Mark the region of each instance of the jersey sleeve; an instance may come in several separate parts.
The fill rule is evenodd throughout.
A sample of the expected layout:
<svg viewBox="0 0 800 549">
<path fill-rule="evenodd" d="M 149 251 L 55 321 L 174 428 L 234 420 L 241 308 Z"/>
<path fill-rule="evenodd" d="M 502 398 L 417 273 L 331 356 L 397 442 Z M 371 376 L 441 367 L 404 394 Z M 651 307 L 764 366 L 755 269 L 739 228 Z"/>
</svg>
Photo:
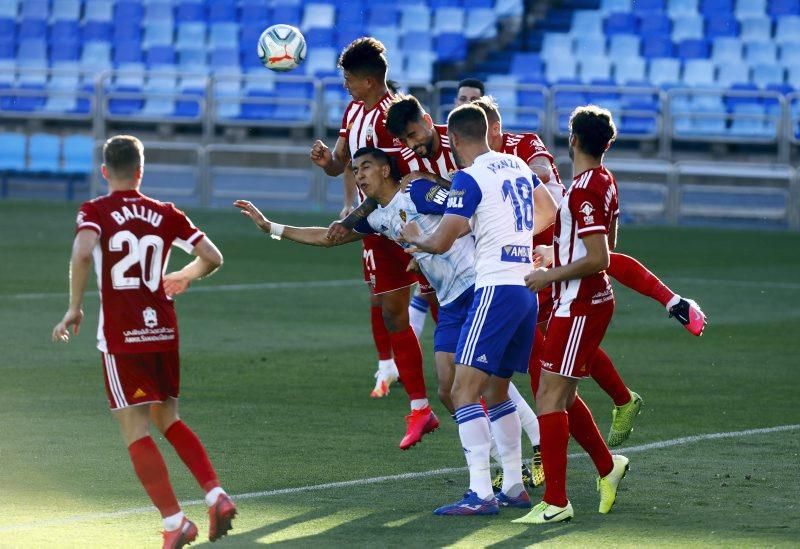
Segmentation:
<svg viewBox="0 0 800 549">
<path fill-rule="evenodd" d="M 349 128 L 349 120 L 351 111 L 354 107 L 355 102 L 351 101 L 345 109 L 343 114 L 341 126 L 339 132 L 339 137 L 346 138 L 348 134 Z"/>
<path fill-rule="evenodd" d="M 171 214 L 174 230 L 174 239 L 173 244 L 179 247 L 190 254 L 192 250 L 206 234 L 195 226 L 184 212 L 180 210 L 171 204 L 172 210 Z"/>
<path fill-rule="evenodd" d="M 445 213 L 448 194 L 448 190 L 437 184 L 425 179 L 418 179 L 409 184 L 405 192 L 408 193 L 418 212 L 422 214 L 429 214 L 442 215 Z"/>
<path fill-rule="evenodd" d="M 76 220 L 76 234 L 80 231 L 86 229 L 95 231 L 98 235 L 102 234 L 101 222 L 97 210 L 92 202 L 86 202 L 81 205 Z"/>
<path fill-rule="evenodd" d="M 474 215 L 482 198 L 482 192 L 478 184 L 473 177 L 464 171 L 460 171 L 454 176 L 448 198 L 445 213 L 459 215 L 463 217 L 470 218 Z"/>
<path fill-rule="evenodd" d="M 569 195 L 569 202 L 568 206 L 571 214 L 577 225 L 577 235 L 582 238 L 590 234 L 599 233 L 607 234 L 610 220 L 610 212 L 606 207 L 604 197 L 591 189 L 582 188 L 572 190 Z"/>
<path fill-rule="evenodd" d="M 534 159 L 538 157 L 542 157 L 547 159 L 551 162 L 553 162 L 554 158 L 537 134 L 525 134 L 525 136 L 518 145 L 518 152 L 520 157 L 528 164 Z"/>
<path fill-rule="evenodd" d="M 370 224 L 367 217 L 360 220 L 357 225 L 353 229 L 353 231 L 362 234 L 379 234 Z"/>
</svg>

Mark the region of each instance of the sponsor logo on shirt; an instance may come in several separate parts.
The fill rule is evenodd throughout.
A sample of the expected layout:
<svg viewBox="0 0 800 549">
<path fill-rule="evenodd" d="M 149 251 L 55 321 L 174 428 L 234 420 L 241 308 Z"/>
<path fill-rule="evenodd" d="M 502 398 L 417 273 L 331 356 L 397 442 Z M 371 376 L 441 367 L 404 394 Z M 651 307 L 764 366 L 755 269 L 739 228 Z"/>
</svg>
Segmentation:
<svg viewBox="0 0 800 549">
<path fill-rule="evenodd" d="M 501 250 L 501 261 L 507 262 L 524 263 L 530 263 L 530 247 L 522 245 L 504 245 Z"/>
<path fill-rule="evenodd" d="M 593 213 L 595 208 L 587 201 L 587 202 L 582 203 L 578 211 L 584 216 L 584 223 L 588 225 L 594 223 Z"/>
<path fill-rule="evenodd" d="M 596 305 L 601 304 L 608 301 L 613 300 L 613 291 L 609 288 L 600 292 L 599 292 L 592 297 L 591 304 Z"/>
<path fill-rule="evenodd" d="M 448 197 L 448 190 L 440 186 L 437 185 L 432 187 L 426 194 L 426 201 L 437 203 L 435 204 L 443 205 Z"/>
</svg>

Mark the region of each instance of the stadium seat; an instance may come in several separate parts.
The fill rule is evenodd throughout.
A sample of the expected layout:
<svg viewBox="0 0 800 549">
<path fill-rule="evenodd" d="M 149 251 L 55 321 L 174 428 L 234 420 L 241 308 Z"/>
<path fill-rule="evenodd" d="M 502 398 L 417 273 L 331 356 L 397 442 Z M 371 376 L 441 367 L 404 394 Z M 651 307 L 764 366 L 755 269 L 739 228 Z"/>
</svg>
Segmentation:
<svg viewBox="0 0 800 549">
<path fill-rule="evenodd" d="M 112 27 L 111 23 L 102 21 L 89 21 L 82 27 L 82 34 L 83 42 L 110 42 L 112 37 Z"/>
<path fill-rule="evenodd" d="M 609 41 L 608 55 L 612 60 L 617 61 L 628 58 L 640 56 L 640 38 L 635 35 L 620 35 L 622 34 L 612 36 Z"/>
<path fill-rule="evenodd" d="M 238 48 L 222 47 L 211 49 L 210 52 L 210 67 L 216 72 L 227 67 L 238 67 L 239 63 L 239 57 Z"/>
<path fill-rule="evenodd" d="M 796 66 L 800 65 L 800 42 L 796 43 L 788 43 L 780 46 L 780 61 L 785 67 Z"/>
<path fill-rule="evenodd" d="M 127 26 L 139 25 L 143 19 L 144 11 L 142 4 L 139 2 L 127 0 L 128 1 L 119 1 L 115 2 L 113 19 L 115 26 L 120 25 L 129 25 Z"/>
<path fill-rule="evenodd" d="M 169 46 L 155 46 L 149 49 L 146 53 L 146 61 L 148 67 L 170 65 L 174 65 L 175 61 L 175 52 L 171 45 Z"/>
<path fill-rule="evenodd" d="M 715 68 L 712 61 L 704 59 L 692 59 L 685 62 L 683 70 L 682 82 L 689 87 L 712 87 L 715 83 Z"/>
<path fill-rule="evenodd" d="M 462 61 L 466 58 L 467 48 L 467 43 L 463 33 L 442 33 L 437 36 L 436 41 L 436 52 L 438 56 L 438 61 L 443 62 L 458 62 Z"/>
<path fill-rule="evenodd" d="M 184 1 L 177 5 L 176 20 L 180 22 L 203 22 L 206 20 L 205 9 L 205 5 L 203 2 L 189 1 Z"/>
<path fill-rule="evenodd" d="M 333 5 L 329 4 L 318 4 L 312 3 L 306 5 L 302 22 L 301 29 L 305 31 L 312 28 L 321 28 L 330 29 L 334 27 L 335 15 L 335 9 Z"/>
<path fill-rule="evenodd" d="M 734 106 L 732 110 L 732 120 L 730 130 L 731 135 L 743 137 L 768 137 L 775 132 L 765 124 L 766 120 L 766 111 L 763 105 L 756 103 L 742 103 Z"/>
<path fill-rule="evenodd" d="M 788 15 L 796 15 L 800 14 L 800 0 L 771 0 L 768 5 L 768 14 L 774 17 L 778 17 Z"/>
<path fill-rule="evenodd" d="M 140 90 L 144 88 L 145 74 L 145 68 L 143 63 L 127 63 L 119 66 L 115 74 L 114 83 L 114 88 L 125 88 L 131 90 Z"/>
<path fill-rule="evenodd" d="M 91 136 L 77 135 L 72 135 L 64 138 L 63 143 L 63 171 L 67 173 L 76 173 L 87 174 L 92 172 L 94 168 L 93 150 L 94 144 Z"/>
<path fill-rule="evenodd" d="M 430 8 L 424 5 L 408 5 L 400 7 L 400 27 L 403 33 L 412 32 L 429 32 L 431 25 L 431 15 Z"/>
<path fill-rule="evenodd" d="M 601 56 L 605 54 L 606 46 L 605 37 L 602 35 L 578 35 L 574 40 L 573 50 L 575 54 L 579 59 L 589 56 L 595 57 L 599 55 Z"/>
<path fill-rule="evenodd" d="M 461 33 L 465 24 L 465 16 L 463 8 L 439 8 L 435 10 L 433 30 L 434 34 L 438 35 L 446 33 Z M 463 53 L 465 57 L 466 52 Z"/>
<path fill-rule="evenodd" d="M 433 51 L 433 38 L 429 32 L 411 32 L 404 35 L 402 38 L 401 44 L 403 52 L 420 51 Z"/>
<path fill-rule="evenodd" d="M 171 21 L 165 21 L 161 22 L 156 22 L 145 25 L 145 32 L 142 45 L 144 49 L 149 49 L 158 46 L 172 46 L 173 42 L 173 25 Z"/>
<path fill-rule="evenodd" d="M 544 74 L 544 65 L 540 56 L 535 53 L 516 52 L 512 61 L 510 73 L 515 75 L 522 79 L 542 79 Z"/>
<path fill-rule="evenodd" d="M 642 36 L 657 36 L 661 35 L 669 37 L 672 31 L 672 23 L 669 17 L 664 14 L 653 14 L 640 19 L 639 32 Z"/>
<path fill-rule="evenodd" d="M 579 63 L 579 70 L 580 78 L 583 83 L 591 83 L 596 80 L 606 80 L 611 78 L 611 64 L 608 58 L 604 56 L 594 56 L 592 57 L 581 57 Z"/>
<path fill-rule="evenodd" d="M 594 10 L 578 10 L 573 14 L 572 29 L 578 36 L 603 35 L 603 26 L 604 20 L 601 12 Z"/>
<path fill-rule="evenodd" d="M 207 72 L 206 61 L 206 50 L 204 49 L 193 48 L 195 49 L 186 49 L 178 51 L 178 64 L 181 71 L 188 70 L 193 72 L 198 71 L 203 72 Z"/>
<path fill-rule="evenodd" d="M 673 57 L 674 53 L 674 46 L 670 38 L 659 36 L 653 37 L 645 37 L 642 46 L 642 56 L 646 58 L 658 58 Z"/>
<path fill-rule="evenodd" d="M 735 37 L 739 35 L 739 23 L 735 18 L 724 15 L 720 15 L 718 16 L 712 17 L 707 20 L 705 38 L 712 40 L 715 38 L 724 36 L 731 37 Z"/>
<path fill-rule="evenodd" d="M 77 21 L 80 19 L 81 9 L 81 4 L 80 0 L 53 0 L 51 17 L 53 21 Z"/>
<path fill-rule="evenodd" d="M 605 21 L 605 34 L 609 36 L 616 34 L 636 34 L 638 31 L 638 20 L 636 16 L 631 13 L 610 13 Z"/>
<path fill-rule="evenodd" d="M 466 12 L 466 23 L 464 31 L 465 37 L 471 40 L 478 39 L 487 40 L 497 37 L 497 26 L 493 10 L 485 8 L 476 8 Z"/>
<path fill-rule="evenodd" d="M 23 20 L 28 19 L 33 19 L 44 20 L 48 19 L 50 15 L 48 3 L 48 0 L 25 0 L 20 3 L 20 11 L 19 15 Z"/>
<path fill-rule="evenodd" d="M 130 41 L 120 41 L 115 41 L 115 45 L 113 55 L 113 61 L 115 65 L 119 65 L 127 63 L 138 63 L 143 61 L 141 46 L 139 42 L 134 40 Z"/>
<path fill-rule="evenodd" d="M 213 53 L 214 49 L 222 48 L 238 48 L 239 44 L 238 27 L 237 23 L 227 22 L 216 22 L 211 24 L 209 31 L 209 47 Z"/>
<path fill-rule="evenodd" d="M 742 59 L 743 45 L 737 38 L 727 37 L 722 37 L 714 40 L 712 47 L 712 59 L 717 63 L 739 63 Z"/>
<path fill-rule="evenodd" d="M 615 12 L 628 12 L 631 10 L 632 4 L 631 0 L 601 0 L 600 10 L 603 14 L 607 14 Z"/>
<path fill-rule="evenodd" d="M 240 103 L 238 100 L 242 93 L 241 88 L 240 73 L 231 71 L 223 75 L 217 75 L 214 86 L 215 98 L 215 114 L 217 118 L 224 119 L 233 119 L 238 118 L 241 113 Z"/>
<path fill-rule="evenodd" d="M 177 27 L 177 38 L 175 42 L 175 48 L 178 50 L 204 48 L 206 43 L 206 27 L 205 23 L 197 22 L 180 23 Z"/>
<path fill-rule="evenodd" d="M 678 43 L 678 57 L 685 59 L 701 59 L 709 57 L 709 45 L 707 41 L 700 39 L 688 39 Z"/>
<path fill-rule="evenodd" d="M 18 4 L 16 0 L 0 0 L 0 17 L 5 18 L 12 19 L 16 19 L 19 13 Z"/>
<path fill-rule="evenodd" d="M 295 26 L 299 26 L 301 22 L 302 11 L 300 5 L 278 5 L 273 8 L 271 19 L 274 21 L 280 21 L 283 23 Z"/>
<path fill-rule="evenodd" d="M 614 76 L 617 83 L 622 84 L 628 84 L 645 81 L 646 79 L 646 63 L 642 58 L 636 57 L 628 57 L 615 62 L 614 65 Z"/>
<path fill-rule="evenodd" d="M 232 23 L 236 22 L 236 3 L 232 1 L 217 1 L 209 3 L 208 19 L 209 23 Z"/>
<path fill-rule="evenodd" d="M 774 37 L 775 42 L 781 45 L 791 43 L 797 44 L 800 40 L 800 16 L 786 16 L 778 19 L 776 24 L 775 39 Z"/>
<path fill-rule="evenodd" d="M 322 72 L 330 71 L 332 67 L 336 66 L 338 57 L 338 53 L 336 49 L 332 48 L 317 48 L 309 50 L 308 56 L 303 64 L 303 68 L 306 74 L 312 76 Z"/>
<path fill-rule="evenodd" d="M 772 19 L 763 16 L 761 17 L 751 17 L 741 20 L 741 27 L 740 38 L 746 42 L 754 42 L 758 41 L 765 42 L 770 41 L 772 37 Z"/>
<path fill-rule="evenodd" d="M 46 38 L 48 29 L 47 22 L 43 19 L 23 19 L 20 24 L 18 30 L 18 39 L 21 40 Z"/>
<path fill-rule="evenodd" d="M 524 4 L 523 0 L 496 0 L 495 2 L 494 9 L 495 13 L 499 19 L 514 18 L 519 18 L 523 16 L 524 12 Z"/>
<path fill-rule="evenodd" d="M 729 88 L 735 84 L 749 83 L 750 79 L 750 67 L 739 61 L 737 62 L 723 63 L 717 65 L 717 84 L 722 87 Z"/>
<path fill-rule="evenodd" d="M 667 12 L 672 19 L 679 17 L 698 14 L 699 13 L 698 0 L 668 0 L 667 5 Z"/>
<path fill-rule="evenodd" d="M 673 58 L 657 58 L 650 60 L 649 69 L 649 79 L 654 85 L 659 86 L 672 85 L 680 83 L 680 61 Z"/>
<path fill-rule="evenodd" d="M 400 34 L 396 26 L 383 26 L 381 27 L 374 27 L 370 28 L 370 35 L 381 41 L 386 47 L 388 51 L 398 50 L 400 42 Z"/>
<path fill-rule="evenodd" d="M 763 64 L 774 64 L 777 59 L 777 48 L 775 44 L 770 42 L 753 42 L 745 44 L 745 59 L 750 65 Z"/>
<path fill-rule="evenodd" d="M 83 69 L 95 72 L 99 72 L 103 70 L 111 68 L 110 44 L 103 42 L 92 42 L 84 45 L 81 57 L 81 65 Z"/>
<path fill-rule="evenodd" d="M 20 133 L 6 132 L 0 134 L 0 171 L 22 171 L 25 169 L 26 143 L 25 135 Z"/>
<path fill-rule="evenodd" d="M 735 16 L 739 19 L 756 16 L 762 16 L 766 14 L 766 10 L 767 0 L 737 0 L 734 12 Z"/>
<path fill-rule="evenodd" d="M 146 98 L 144 106 L 141 111 L 142 115 L 159 118 L 165 116 L 172 116 L 175 109 L 175 103 L 174 98 L 164 96 L 152 95 Z M 174 94 L 177 88 L 177 80 L 174 73 L 166 72 L 151 75 L 145 85 L 145 91 L 157 94 Z"/>
<path fill-rule="evenodd" d="M 110 23 L 113 18 L 113 3 L 107 0 L 86 0 L 84 8 L 84 23 L 91 21 L 97 21 Z"/>
<path fill-rule="evenodd" d="M 541 53 L 542 57 L 546 59 L 558 59 L 572 56 L 572 36 L 564 33 L 546 33 L 543 39 Z"/>
<path fill-rule="evenodd" d="M 766 89 L 768 85 L 781 84 L 784 82 L 784 72 L 783 67 L 772 64 L 767 64 L 765 65 L 759 64 L 753 66 L 752 73 L 752 83 L 762 89 Z"/>
<path fill-rule="evenodd" d="M 690 39 L 703 39 L 704 35 L 704 22 L 703 17 L 699 16 L 681 16 L 674 19 L 672 29 L 672 40 L 677 43 Z"/>
<path fill-rule="evenodd" d="M 800 66 L 795 66 L 787 68 L 786 84 L 790 86 L 796 90 L 800 90 Z"/>
<path fill-rule="evenodd" d="M 246 0 L 240 4 L 240 21 L 244 24 L 250 22 L 259 22 L 272 20 L 270 16 L 269 4 L 261 0 Z"/>
<path fill-rule="evenodd" d="M 54 173 L 60 171 L 60 153 L 61 141 L 57 136 L 50 134 L 38 133 L 30 136 L 28 143 L 28 170 L 35 172 L 41 172 Z"/>
<path fill-rule="evenodd" d="M 577 78 L 577 64 L 573 57 L 546 62 L 545 75 L 546 79 L 551 85 L 563 80 L 572 80 Z"/>
<path fill-rule="evenodd" d="M 29 39 L 20 42 L 18 48 L 17 59 L 22 62 L 28 63 L 33 62 L 47 62 L 47 43 L 42 39 Z"/>
<path fill-rule="evenodd" d="M 145 6 L 145 14 L 142 23 L 146 30 L 151 24 L 164 24 L 168 23 L 170 26 L 174 25 L 174 13 L 173 6 L 169 3 L 153 3 Z"/>
<path fill-rule="evenodd" d="M 433 78 L 433 70 L 436 59 L 436 53 L 432 51 L 428 52 L 422 51 L 410 52 L 405 58 L 403 64 L 399 65 L 403 68 L 406 78 L 409 82 L 426 83 L 431 82 Z"/>
</svg>

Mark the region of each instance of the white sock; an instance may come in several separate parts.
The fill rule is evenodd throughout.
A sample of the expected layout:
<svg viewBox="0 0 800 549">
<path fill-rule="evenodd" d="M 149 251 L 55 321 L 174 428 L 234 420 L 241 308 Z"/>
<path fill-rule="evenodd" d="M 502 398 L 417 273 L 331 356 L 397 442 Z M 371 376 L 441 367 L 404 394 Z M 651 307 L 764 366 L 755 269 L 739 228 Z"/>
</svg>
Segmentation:
<svg viewBox="0 0 800 549">
<path fill-rule="evenodd" d="M 425 325 L 427 314 L 427 310 L 421 311 L 410 304 L 408 311 L 409 315 L 409 323 L 417 337 L 421 338 Z"/>
<path fill-rule="evenodd" d="M 207 492 L 205 497 L 205 501 L 209 507 L 213 506 L 216 502 L 219 495 L 227 493 L 220 487 L 216 487 Z"/>
<path fill-rule="evenodd" d="M 471 404 L 457 409 L 456 413 L 458 420 L 459 436 L 464 450 L 470 477 L 469 488 L 482 499 L 489 499 L 493 497 L 489 463 L 489 457 L 491 442 L 491 436 L 488 418 L 480 404 Z"/>
<path fill-rule="evenodd" d="M 183 512 L 179 510 L 179 512 L 173 515 L 163 518 L 164 529 L 167 531 L 172 531 L 176 530 L 180 527 L 185 516 Z"/>
<path fill-rule="evenodd" d="M 668 312 L 674 306 L 678 304 L 681 299 L 681 295 L 675 294 L 668 302 L 665 307 Z"/>
<path fill-rule="evenodd" d="M 510 399 L 504 402 L 489 408 L 490 427 L 492 435 L 500 452 L 503 469 L 503 482 L 502 491 L 508 495 L 515 496 L 519 493 L 509 494 L 509 490 L 518 485 L 522 487 L 522 476 L 521 469 L 522 465 L 521 448 L 521 425 L 519 416 L 515 411 L 514 403 Z"/>
<path fill-rule="evenodd" d="M 429 407 L 429 402 L 427 398 L 423 399 L 414 399 L 410 401 L 411 410 L 420 410 Z"/>
<path fill-rule="evenodd" d="M 502 460 L 501 455 L 496 442 L 492 436 L 491 442 L 490 453 L 491 460 L 497 465 L 502 467 Z"/>
<path fill-rule="evenodd" d="M 532 446 L 535 447 L 540 445 L 540 434 L 537 416 L 528 403 L 523 397 L 513 383 L 509 382 L 508 393 L 510 398 L 515 404 L 520 420 L 522 428 L 528 437 Z"/>
<path fill-rule="evenodd" d="M 394 372 L 396 375 L 397 369 L 396 364 L 393 358 L 388 359 L 380 360 L 378 362 L 378 367 L 380 371 L 386 373 L 390 373 Z"/>
</svg>

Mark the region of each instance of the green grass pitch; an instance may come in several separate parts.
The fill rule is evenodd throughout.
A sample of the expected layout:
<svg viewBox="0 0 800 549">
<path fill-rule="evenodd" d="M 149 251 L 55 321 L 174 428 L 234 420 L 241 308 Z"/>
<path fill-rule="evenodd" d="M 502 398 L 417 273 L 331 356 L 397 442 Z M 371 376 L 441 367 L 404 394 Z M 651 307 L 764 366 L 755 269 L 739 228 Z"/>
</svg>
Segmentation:
<svg viewBox="0 0 800 549">
<path fill-rule="evenodd" d="M 369 328 L 367 291 L 360 282 L 359 245 L 326 250 L 270 240 L 232 210 L 189 212 L 220 247 L 227 261 L 217 276 L 199 283 L 177 301 L 182 337 L 182 416 L 201 436 L 227 490 L 234 495 L 464 466 L 455 426 L 436 401 L 443 427 L 407 453 L 398 450 L 407 404 L 400 386 L 383 400 L 370 400 L 375 360 Z M 800 429 L 692 442 L 630 453 L 631 467 L 611 515 L 598 515 L 592 465 L 583 456 L 569 461 L 569 492 L 577 515 L 571 523 L 540 528 L 510 524 L 523 511 L 503 511 L 497 518 L 434 518 L 432 509 L 460 497 L 467 485 L 466 471 L 240 499 L 234 531 L 214 546 L 249 547 L 272 543 L 299 546 L 520 546 L 542 543 L 570 546 L 796 546 L 800 537 Z M 76 205 L 2 201 L 0 205 L 0 334 L 0 491 L 4 505 L 0 525 L 0 547 L 158 547 L 161 524 L 134 475 L 104 397 L 100 357 L 94 347 L 98 300 L 92 291 L 85 301 L 86 322 L 80 335 L 65 346 L 49 343 L 50 331 L 66 308 L 66 276 Z M 646 403 L 628 447 L 696 435 L 800 424 L 797 401 L 800 347 L 800 236 L 794 234 L 699 229 L 622 227 L 619 250 L 639 258 L 681 294 L 698 299 L 711 323 L 702 339 L 690 336 L 655 303 L 616 285 L 618 309 L 604 344 L 628 385 L 643 396 Z M 203 495 L 166 442 L 158 435 L 179 499 L 196 501 Z M 604 434 L 609 427 L 611 402 L 590 380 L 581 387 Z M 423 340 L 430 396 L 435 398 L 430 320 Z M 327 224 L 327 216 L 276 213 L 275 220 L 296 224 Z M 289 286 L 213 291 L 213 287 L 291 281 Z M 206 535 L 204 506 L 193 504 L 184 509 Z M 327 280 L 345 281 L 333 288 L 299 283 Z M 181 266 L 189 257 L 176 251 L 171 266 Z M 518 376 L 516 385 L 529 395 L 528 379 Z"/>
</svg>

